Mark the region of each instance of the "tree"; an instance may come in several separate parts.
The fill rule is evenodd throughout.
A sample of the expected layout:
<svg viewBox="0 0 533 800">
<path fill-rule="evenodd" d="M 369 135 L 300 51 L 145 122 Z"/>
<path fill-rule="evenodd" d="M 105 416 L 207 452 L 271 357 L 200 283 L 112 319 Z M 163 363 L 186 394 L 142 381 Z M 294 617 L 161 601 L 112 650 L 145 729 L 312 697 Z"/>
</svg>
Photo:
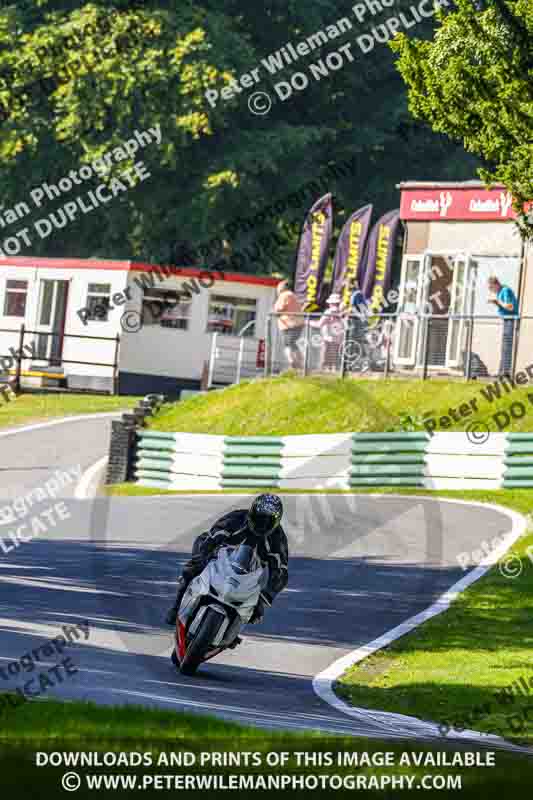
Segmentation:
<svg viewBox="0 0 533 800">
<path fill-rule="evenodd" d="M 339 224 L 356 207 L 372 201 L 378 214 L 398 203 L 396 182 L 408 178 L 470 177 L 476 161 L 456 145 L 409 117 L 402 80 L 393 67 L 393 56 L 383 43 L 365 55 L 355 45 L 355 38 L 366 28 L 355 21 L 352 0 L 265 0 L 259 7 L 247 0 L 136 0 L 24 0 L 0 8 L 0 177 L 4 210 L 12 208 L 45 182 L 56 185 L 62 178 L 112 151 L 137 132 L 160 125 L 163 141 L 143 148 L 135 157 L 143 161 L 150 178 L 132 188 L 42 239 L 35 238 L 31 254 L 92 256 L 154 260 L 206 260 L 198 245 L 218 238 L 219 253 L 243 250 L 252 254 L 240 268 L 252 272 L 290 269 L 297 236 L 297 226 L 315 198 L 298 191 L 326 170 L 349 164 L 326 188 L 334 192 Z M 355 59 L 285 102 L 276 101 L 267 116 L 252 116 L 246 102 L 255 87 L 211 107 L 204 96 L 207 89 L 222 89 L 290 41 L 296 43 L 345 15 L 354 21 L 350 34 L 326 44 L 270 78 L 262 66 L 258 87 L 275 97 L 274 85 L 300 71 L 309 75 L 309 64 L 350 41 Z M 31 224 L 103 182 L 107 185 L 133 164 L 134 158 L 114 163 L 110 172 L 36 208 L 19 225 Z M 301 198 L 288 209 L 235 233 L 235 219 L 260 218 L 263 210 L 292 193 Z M 269 247 L 258 248 L 257 241 L 275 233 L 281 243 L 272 262 Z M 17 227 L 0 228 L 0 244 Z M 395 8 L 408 8 L 413 0 L 397 0 Z M 370 15 L 365 27 L 370 30 L 380 19 Z M 419 26 L 431 34 L 433 19 Z M 383 6 L 382 19 L 393 13 Z"/>
<path fill-rule="evenodd" d="M 484 163 L 479 172 L 481 178 L 488 183 L 502 182 L 514 196 L 519 225 L 524 237 L 533 238 L 533 216 L 523 212 L 524 204 L 533 200 L 533 5 L 530 0 L 457 0 L 455 10 L 440 16 L 440 25 L 430 42 L 399 35 L 390 46 L 399 54 L 398 68 L 408 88 L 409 108 L 415 117 L 427 121 L 433 130 L 462 141 L 467 151 L 479 155 Z"/>
</svg>

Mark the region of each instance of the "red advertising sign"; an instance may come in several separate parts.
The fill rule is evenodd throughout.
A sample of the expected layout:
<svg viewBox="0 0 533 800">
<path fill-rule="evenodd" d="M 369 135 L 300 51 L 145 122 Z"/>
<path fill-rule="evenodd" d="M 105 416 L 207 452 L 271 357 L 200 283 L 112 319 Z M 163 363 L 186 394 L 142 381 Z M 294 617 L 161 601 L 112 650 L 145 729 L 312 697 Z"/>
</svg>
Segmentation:
<svg viewBox="0 0 533 800">
<path fill-rule="evenodd" d="M 504 188 L 485 189 L 481 188 L 438 188 L 402 188 L 400 214 L 402 220 L 499 220 L 503 221 L 516 218 L 516 214 L 512 206 L 512 195 Z"/>
</svg>

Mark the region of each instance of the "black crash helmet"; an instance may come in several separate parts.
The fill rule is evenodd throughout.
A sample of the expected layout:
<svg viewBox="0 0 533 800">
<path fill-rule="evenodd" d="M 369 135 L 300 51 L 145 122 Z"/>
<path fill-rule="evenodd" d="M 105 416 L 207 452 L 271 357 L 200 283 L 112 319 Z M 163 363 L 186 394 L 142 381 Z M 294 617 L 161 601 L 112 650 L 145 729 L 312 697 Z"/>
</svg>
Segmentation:
<svg viewBox="0 0 533 800">
<path fill-rule="evenodd" d="M 256 536 L 267 537 L 278 527 L 281 521 L 283 513 L 283 506 L 281 500 L 277 495 L 267 494 L 262 494 L 255 498 L 249 510 L 247 519 L 249 528 Z"/>
</svg>

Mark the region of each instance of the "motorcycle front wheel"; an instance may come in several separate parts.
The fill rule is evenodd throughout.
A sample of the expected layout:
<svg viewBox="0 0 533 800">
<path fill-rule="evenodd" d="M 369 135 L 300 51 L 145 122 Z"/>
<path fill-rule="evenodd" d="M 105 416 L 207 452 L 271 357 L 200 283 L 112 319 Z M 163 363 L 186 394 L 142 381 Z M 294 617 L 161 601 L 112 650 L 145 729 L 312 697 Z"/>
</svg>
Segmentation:
<svg viewBox="0 0 533 800">
<path fill-rule="evenodd" d="M 192 641 L 187 648 L 186 653 L 180 666 L 180 672 L 185 675 L 190 676 L 194 675 L 199 666 L 202 662 L 206 653 L 208 652 L 215 637 L 223 621 L 223 617 L 212 608 L 208 608 L 202 621 L 200 628 Z"/>
</svg>

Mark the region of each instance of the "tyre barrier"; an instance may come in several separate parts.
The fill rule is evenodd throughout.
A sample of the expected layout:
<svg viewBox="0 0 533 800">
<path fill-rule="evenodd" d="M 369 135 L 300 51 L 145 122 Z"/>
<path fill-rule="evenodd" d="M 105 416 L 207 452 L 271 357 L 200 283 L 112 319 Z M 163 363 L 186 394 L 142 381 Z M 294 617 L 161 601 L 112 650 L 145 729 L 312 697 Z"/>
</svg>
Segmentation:
<svg viewBox="0 0 533 800">
<path fill-rule="evenodd" d="M 136 432 L 133 477 L 142 486 L 175 490 L 268 489 L 355 489 L 359 487 L 417 487 L 429 489 L 496 489 L 509 486 L 533 486 L 533 434 L 490 433 L 483 442 L 471 441 L 465 432 L 441 432 L 431 435 L 425 432 L 352 433 L 273 437 L 259 436 L 242 437 L 157 431 L 139 428 Z"/>
<path fill-rule="evenodd" d="M 131 412 L 124 412 L 119 420 L 113 420 L 111 424 L 111 433 L 105 481 L 106 486 L 135 479 L 135 463 L 137 447 L 137 431 L 146 424 L 146 419 L 157 414 L 165 401 L 165 395 L 150 394 L 145 396 Z"/>
</svg>

